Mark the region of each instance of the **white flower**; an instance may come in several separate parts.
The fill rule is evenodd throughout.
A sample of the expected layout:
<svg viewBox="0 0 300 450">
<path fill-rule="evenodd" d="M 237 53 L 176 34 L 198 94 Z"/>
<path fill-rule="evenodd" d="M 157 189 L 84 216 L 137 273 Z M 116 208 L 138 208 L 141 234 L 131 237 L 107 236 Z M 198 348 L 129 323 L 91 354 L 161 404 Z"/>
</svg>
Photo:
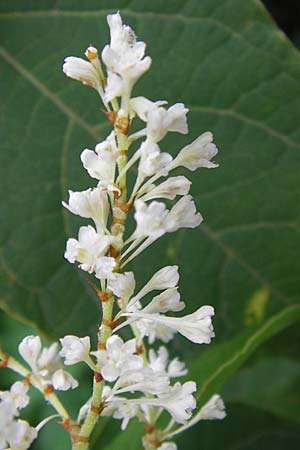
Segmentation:
<svg viewBox="0 0 300 450">
<path fill-rule="evenodd" d="M 116 408 L 113 414 L 113 418 L 118 419 L 123 419 L 121 424 L 121 428 L 124 432 L 128 424 L 130 419 L 136 416 L 138 411 L 138 406 L 136 405 L 124 402 L 120 404 L 116 404 Z"/>
<path fill-rule="evenodd" d="M 91 225 L 80 227 L 78 235 L 78 240 L 74 239 L 75 238 L 68 239 L 66 249 L 64 256 L 70 263 L 79 262 L 79 266 L 81 269 L 92 273 L 95 269 L 98 258 L 102 257 L 110 245 L 114 242 L 115 238 L 112 236 L 106 235 L 102 233 L 97 233 Z"/>
<path fill-rule="evenodd" d="M 18 419 L 20 420 L 15 421 L 10 425 L 8 434 L 7 439 L 11 450 L 27 450 L 30 446 L 33 441 L 37 438 L 38 433 L 36 429 L 30 426 L 28 422 Z"/>
<path fill-rule="evenodd" d="M 201 409 L 197 415 L 200 421 L 201 420 L 206 420 L 223 419 L 226 417 L 225 406 L 223 401 L 221 397 L 217 394 L 214 394 L 210 399 Z"/>
<path fill-rule="evenodd" d="M 107 102 L 109 102 L 115 98 L 118 97 L 122 96 L 124 88 L 123 82 L 121 77 L 118 75 L 108 70 L 107 83 L 105 88 L 105 92 L 104 97 Z"/>
<path fill-rule="evenodd" d="M 131 105 L 141 119 L 147 123 L 146 128 L 146 132 L 147 138 L 154 142 L 158 142 L 164 138 L 168 131 L 177 132 L 185 135 L 188 131 L 186 115 L 189 110 L 181 103 L 177 103 L 167 109 L 160 106 L 163 102 L 152 102 L 142 97 L 138 97 L 138 98 L 131 100 Z"/>
<path fill-rule="evenodd" d="M 65 358 L 65 365 L 72 365 L 82 361 L 89 361 L 90 343 L 90 338 L 87 336 L 82 338 L 72 335 L 68 335 L 60 340 L 62 346 L 62 350 L 60 351 L 60 355 Z"/>
<path fill-rule="evenodd" d="M 94 220 L 97 230 L 102 230 L 106 228 L 107 221 L 109 209 L 108 197 L 106 192 L 105 192 L 99 188 L 90 189 L 80 192 L 74 192 L 69 189 L 69 203 L 62 202 L 63 206 L 73 213 L 80 216 L 86 218 L 90 218 Z"/>
<path fill-rule="evenodd" d="M 165 442 L 156 450 L 177 450 L 177 445 L 173 442 Z"/>
<path fill-rule="evenodd" d="M 53 377 L 57 371 L 59 371 L 61 364 L 58 351 L 58 343 L 53 343 L 48 347 L 42 348 L 41 342 L 39 336 L 28 336 L 22 340 L 19 346 L 19 351 L 21 355 L 30 366 L 33 372 L 40 380 L 43 386 L 52 385 L 53 383 Z M 22 387 L 23 384 L 18 385 L 14 384 L 12 388 L 16 385 L 16 389 L 22 389 L 22 393 L 26 387 Z"/>
<path fill-rule="evenodd" d="M 55 371 L 61 366 L 59 359 L 58 348 L 58 344 L 53 342 L 50 347 L 43 348 L 37 362 L 38 371 L 38 375 L 41 377 L 41 381 L 43 385 L 52 384 L 52 376 Z"/>
<path fill-rule="evenodd" d="M 178 358 L 174 358 L 169 364 L 167 372 L 169 377 L 171 378 L 173 377 L 177 378 L 178 377 L 185 376 L 187 373 L 188 372 L 184 362 L 180 361 Z"/>
<path fill-rule="evenodd" d="M 176 231 L 180 228 L 194 228 L 200 225 L 203 219 L 200 213 L 196 213 L 196 208 L 191 196 L 188 195 L 183 197 L 174 205 L 170 211 L 166 209 L 166 205 L 161 202 L 154 201 L 147 205 L 143 200 L 139 199 L 135 201 L 135 207 L 136 211 L 134 215 L 137 224 L 134 236 L 136 239 L 144 237 L 150 237 L 153 242 L 167 232 L 172 232 Z"/>
<path fill-rule="evenodd" d="M 95 67 L 89 62 L 81 58 L 71 56 L 66 58 L 65 58 L 63 66 L 63 72 L 69 77 L 73 79 L 81 81 L 83 84 L 88 85 L 94 88 L 100 92 L 103 92 L 102 87 L 101 80 L 97 71 Z"/>
<path fill-rule="evenodd" d="M 135 280 L 133 272 L 126 272 L 121 274 L 115 273 L 114 277 L 108 280 L 107 289 L 113 292 L 115 296 L 122 299 L 124 301 L 128 300 L 132 295 L 134 291 L 135 287 Z"/>
<path fill-rule="evenodd" d="M 184 363 L 180 361 L 176 358 L 169 362 L 169 356 L 168 351 L 165 346 L 160 346 L 156 354 L 153 349 L 149 349 L 149 366 L 153 369 L 155 373 L 166 373 L 170 378 L 177 377 L 185 376 L 187 374 L 187 370 Z"/>
<path fill-rule="evenodd" d="M 180 295 L 178 292 L 178 288 L 171 288 L 166 290 L 160 294 L 154 297 L 150 303 L 141 311 L 151 313 L 164 313 L 170 311 L 181 311 L 185 306 L 184 302 L 180 302 Z"/>
<path fill-rule="evenodd" d="M 106 343 L 106 350 L 101 350 L 91 353 L 97 357 L 98 363 L 100 366 L 101 374 L 105 380 L 111 382 L 116 380 L 121 375 L 127 371 L 132 370 L 140 370 L 143 366 L 143 362 L 142 358 L 134 354 L 136 351 L 136 338 L 132 339 L 124 343 L 122 339 L 116 335 L 109 337 Z"/>
<path fill-rule="evenodd" d="M 168 411 L 176 422 L 181 423 L 185 423 L 191 416 L 192 411 L 196 406 L 196 400 L 191 394 L 196 391 L 196 382 L 189 381 L 183 384 L 176 382 L 175 385 L 171 386 L 168 393 L 160 396 L 157 402 L 159 401 L 162 407 Z"/>
<path fill-rule="evenodd" d="M 9 410 L 12 405 L 13 405 L 14 409 L 11 409 L 11 413 L 15 408 L 15 415 L 18 415 L 17 412 L 18 409 L 22 409 L 26 407 L 29 403 L 29 397 L 27 394 L 28 389 L 28 385 L 26 385 L 20 381 L 16 381 L 11 387 L 9 391 L 0 391 L 0 398 L 2 402 L 8 402 L 6 403 L 12 402 L 12 403 L 8 408 Z"/>
<path fill-rule="evenodd" d="M 72 375 L 61 369 L 59 369 L 53 374 L 52 379 L 52 383 L 55 390 L 60 390 L 65 391 L 71 388 L 73 389 L 77 387 L 78 386 L 78 382 L 72 377 Z"/>
<path fill-rule="evenodd" d="M 167 335 L 170 334 L 168 330 L 173 330 L 173 333 L 178 332 L 185 337 L 195 343 L 202 344 L 207 344 L 211 342 L 211 338 L 214 337 L 214 333 L 211 318 L 214 314 L 214 309 L 210 306 L 202 306 L 193 313 L 182 317 L 170 317 L 155 313 L 136 312 L 126 313 L 127 316 L 137 319 L 136 325 L 141 329 L 142 327 L 144 335 L 152 335 L 152 342 L 158 335 L 156 328 L 156 324 L 161 326 L 161 328 L 166 328 Z M 141 325 L 139 319 L 143 320 Z"/>
<path fill-rule="evenodd" d="M 167 343 L 171 341 L 176 333 L 176 330 L 169 327 L 164 324 L 157 321 L 153 321 L 152 318 L 159 315 L 150 314 L 146 316 L 151 318 L 150 319 L 146 318 L 141 318 L 135 322 L 136 327 L 140 332 L 142 337 L 147 336 L 148 338 L 149 344 L 153 344 L 156 339 L 158 339 L 165 343 Z"/>
<path fill-rule="evenodd" d="M 191 196 L 188 195 L 183 197 L 173 206 L 168 215 L 167 219 L 167 223 L 166 227 L 168 232 L 172 232 L 176 231 L 180 228 L 194 228 L 200 225 L 203 219 L 200 213 L 196 213 L 196 208 Z"/>
<path fill-rule="evenodd" d="M 148 205 L 144 202 L 139 199 L 135 201 L 135 208 L 136 210 L 134 215 L 137 225 L 135 232 L 135 238 L 150 236 L 149 237 L 156 239 L 163 235 L 166 231 L 166 219 L 168 215 L 168 211 L 164 203 L 153 201 Z"/>
<path fill-rule="evenodd" d="M 145 71 L 149 69 L 151 62 L 151 57 L 144 57 L 146 43 L 142 42 L 137 42 L 134 33 L 130 27 L 122 24 L 122 20 L 119 13 L 107 15 L 107 19 L 110 29 L 111 40 L 110 45 L 105 46 L 102 52 L 102 58 L 109 71 L 116 73 L 122 77 L 127 83 L 132 85 Z"/>
<path fill-rule="evenodd" d="M 115 395 L 120 393 L 129 392 L 140 391 L 146 394 L 156 395 L 164 393 L 169 390 L 169 378 L 166 373 L 162 372 L 158 373 L 153 371 L 152 367 L 143 367 L 143 366 L 138 369 L 140 370 L 133 369 L 127 370 L 122 373 L 116 384 L 118 389 L 116 391 L 116 385 L 114 388 Z"/>
<path fill-rule="evenodd" d="M 178 266 L 174 265 L 175 266 L 167 266 L 163 268 L 156 272 L 136 296 L 131 299 L 128 305 L 130 307 L 142 298 L 148 293 L 155 290 L 162 290 L 175 287 L 177 285 L 179 278 L 178 270 Z"/>
<path fill-rule="evenodd" d="M 103 278 L 109 279 L 114 276 L 113 271 L 116 265 L 116 262 L 114 258 L 104 256 L 97 259 L 95 265 L 95 276 L 99 279 L 105 279 Z"/>
<path fill-rule="evenodd" d="M 210 168 L 215 168 L 219 165 L 210 161 L 219 152 L 216 146 L 213 142 L 213 136 L 211 132 L 205 132 L 190 144 L 186 146 L 181 150 L 177 156 L 170 164 L 168 170 L 174 169 L 175 167 L 182 166 L 188 169 L 193 171 L 201 167 Z"/>
<path fill-rule="evenodd" d="M 189 191 L 191 183 L 186 177 L 182 176 L 175 177 L 171 177 L 167 179 L 167 180 L 156 186 L 152 184 L 144 196 L 140 197 L 143 201 L 147 201 L 158 198 L 166 198 L 172 200 L 174 200 L 177 195 L 187 195 Z"/>
<path fill-rule="evenodd" d="M 105 141 L 97 144 L 94 151 L 87 149 L 83 150 L 81 154 L 81 160 L 85 169 L 86 169 L 91 177 L 101 181 L 101 186 L 105 187 L 106 185 L 113 184 L 115 176 L 116 164 L 119 153 L 116 143 L 114 130 L 112 131 Z"/>
<path fill-rule="evenodd" d="M 1 398 L 0 407 L 0 449 L 6 448 L 7 435 L 8 435 L 10 425 L 14 419 L 14 416 L 18 414 L 18 411 L 17 411 L 13 400 L 8 395 L 5 400 Z"/>
<path fill-rule="evenodd" d="M 142 179 L 146 177 L 149 177 L 155 174 L 160 173 L 165 176 L 167 175 L 166 167 L 170 164 L 172 160 L 172 156 L 169 154 L 164 152 L 162 153 L 159 147 L 156 143 L 151 141 L 147 139 L 147 140 L 143 142 L 140 148 L 141 157 L 138 169 L 139 173 L 139 177 Z"/>
<path fill-rule="evenodd" d="M 139 118 L 145 122 L 147 122 L 147 114 L 152 111 L 157 109 L 157 108 L 166 104 L 167 104 L 167 101 L 160 101 L 153 102 L 146 98 L 144 97 L 141 96 L 133 98 L 130 101 L 130 105 L 133 112 L 137 114 Z"/>
<path fill-rule="evenodd" d="M 178 103 L 170 107 L 168 110 L 161 107 L 151 111 L 147 115 L 147 125 L 146 129 L 147 137 L 153 141 L 158 142 L 163 139 L 168 132 L 177 132 L 185 135 L 188 131 L 186 115 L 188 110 L 182 103 Z"/>
<path fill-rule="evenodd" d="M 33 370 L 37 370 L 37 359 L 40 354 L 42 347 L 41 341 L 39 336 L 32 336 L 32 335 L 24 338 L 19 345 L 18 350 L 23 359 L 26 361 Z"/>
<path fill-rule="evenodd" d="M 171 415 L 176 422 L 181 423 L 185 423 L 190 418 L 192 414 L 192 410 L 196 407 L 196 400 L 191 394 L 196 391 L 196 383 L 193 381 L 187 381 L 186 383 L 182 384 L 178 382 L 173 385 L 175 386 L 170 386 L 168 392 L 161 395 L 157 398 L 151 398 L 144 399 L 142 398 L 131 401 L 131 403 L 135 404 L 148 405 L 156 406 L 167 410 Z"/>
</svg>

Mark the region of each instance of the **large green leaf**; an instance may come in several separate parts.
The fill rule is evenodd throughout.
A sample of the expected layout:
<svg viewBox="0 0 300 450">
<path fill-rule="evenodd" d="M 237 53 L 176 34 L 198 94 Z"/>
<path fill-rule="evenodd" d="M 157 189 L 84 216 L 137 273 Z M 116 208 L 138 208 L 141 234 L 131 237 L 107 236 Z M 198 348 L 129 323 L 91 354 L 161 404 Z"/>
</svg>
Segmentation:
<svg viewBox="0 0 300 450">
<path fill-rule="evenodd" d="M 109 39 L 104 15 L 119 7 L 125 19 L 148 44 L 148 52 L 153 58 L 153 67 L 136 88 L 135 93 L 157 98 L 167 98 L 170 102 L 183 101 L 190 107 L 190 137 L 172 136 L 162 147 L 175 152 L 185 143 L 207 129 L 213 130 L 220 152 L 220 169 L 189 174 L 193 182 L 193 192 L 206 223 L 197 230 L 182 231 L 152 247 L 134 266 L 141 281 L 165 263 L 181 262 L 182 290 L 190 310 L 203 303 L 214 304 L 216 308 L 216 329 L 218 337 L 231 335 L 251 322 L 258 322 L 287 303 L 299 300 L 299 212 L 295 206 L 299 203 L 299 162 L 300 65 L 298 53 L 270 21 L 263 8 L 257 1 L 221 0 L 164 0 L 102 1 L 77 2 L 46 0 L 42 2 L 11 0 L 0 4 L 1 38 L 2 139 L 1 147 L 1 306 L 9 312 L 35 325 L 49 335 L 56 337 L 68 332 L 86 333 L 94 330 L 97 320 L 97 302 L 84 282 L 85 275 L 78 272 L 62 258 L 66 236 L 75 233 L 79 222 L 63 211 L 60 202 L 69 188 L 76 190 L 89 186 L 90 182 L 80 164 L 79 155 L 83 147 L 92 146 L 109 131 L 109 127 L 99 109 L 100 105 L 94 92 L 63 76 L 60 66 L 65 55 L 79 55 L 90 41 L 102 47 Z M 263 289 L 265 300 L 257 302 Z"/>
<path fill-rule="evenodd" d="M 254 365 L 239 372 L 229 379 L 221 391 L 226 403 L 229 401 L 236 402 L 251 406 L 277 415 L 281 417 L 300 422 L 300 397 L 299 392 L 300 370 L 300 363 L 291 359 L 285 358 L 268 358 L 260 361 Z"/>
<path fill-rule="evenodd" d="M 255 326 L 235 337 L 229 341 L 215 346 L 211 348 L 202 356 L 194 359 L 189 366 L 189 378 L 197 380 L 198 388 L 197 394 L 199 399 L 199 406 L 203 405 L 216 391 L 217 393 L 224 383 L 244 362 L 248 358 L 254 353 L 257 348 L 273 336 L 290 326 L 291 324 L 299 322 L 300 318 L 300 305 L 294 305 L 284 309 L 279 313 L 271 317 L 261 325 Z M 251 386 L 254 390 L 256 386 L 255 379 L 253 376 L 253 382 Z"/>
<path fill-rule="evenodd" d="M 240 405 L 228 404 L 227 409 L 228 416 L 221 422 L 213 421 L 201 422 L 187 433 L 180 436 L 178 440 L 178 449 L 198 450 L 200 448 L 204 450 L 243 450 L 281 450 L 285 448 L 292 450 L 298 450 L 300 442 L 299 426 L 285 421 L 266 413 L 251 408 L 247 408 Z M 118 447 L 113 447 L 108 450 L 118 450 Z"/>
</svg>

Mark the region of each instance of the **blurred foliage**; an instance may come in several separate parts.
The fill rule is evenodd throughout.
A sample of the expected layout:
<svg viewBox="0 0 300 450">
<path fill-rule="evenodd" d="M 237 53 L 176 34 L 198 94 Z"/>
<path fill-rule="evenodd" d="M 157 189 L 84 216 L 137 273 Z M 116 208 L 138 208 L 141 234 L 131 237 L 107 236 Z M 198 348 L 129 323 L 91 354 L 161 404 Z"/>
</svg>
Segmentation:
<svg viewBox="0 0 300 450">
<path fill-rule="evenodd" d="M 179 338 L 174 343 L 174 352 L 191 361 L 191 374 L 198 382 L 202 402 L 213 390 L 222 388 L 228 403 L 228 418 L 222 423 L 200 424 L 178 440 L 182 448 L 210 450 L 221 446 L 225 449 L 281 449 L 287 444 L 292 450 L 299 447 L 299 354 L 294 342 L 299 338 L 299 211 L 300 63 L 298 52 L 272 22 L 261 4 L 256 0 L 241 1 L 237 0 L 90 0 L 86 2 L 66 0 L 13 0 L 0 3 L 1 39 L 1 122 L 0 161 L 1 197 L 0 204 L 1 224 L 0 305 L 6 312 L 29 325 L 22 325 L 1 314 L 1 343 L 10 353 L 23 335 L 38 332 L 52 339 L 70 333 L 94 336 L 101 310 L 82 273 L 64 261 L 63 250 L 66 238 L 75 235 L 80 221 L 63 210 L 60 203 L 67 195 L 67 189 L 80 190 L 90 186 L 91 181 L 81 167 L 79 155 L 83 147 L 92 147 L 110 130 L 94 92 L 64 77 L 61 71 L 61 63 L 66 55 L 80 55 L 90 42 L 101 48 L 109 38 L 104 15 L 119 8 L 124 19 L 148 45 L 147 52 L 153 59 L 153 66 L 136 87 L 135 94 L 167 100 L 171 103 L 182 101 L 189 107 L 190 136 L 170 136 L 161 147 L 175 154 L 180 147 L 207 129 L 213 130 L 219 150 L 220 169 L 186 174 L 193 182 L 192 192 L 206 222 L 197 230 L 184 230 L 162 239 L 141 256 L 148 264 L 137 262 L 132 265 L 140 285 L 163 265 L 180 263 L 181 291 L 189 312 L 202 304 L 215 305 L 216 342 L 206 348 L 196 347 Z M 138 450 L 137 424 L 133 423 L 125 434 L 116 433 L 120 424 L 103 420 L 94 438 L 94 448 Z M 53 423 L 43 430 L 34 448 L 44 450 L 69 448 L 62 429 Z M 81 366 L 74 368 L 74 375 L 83 381 L 76 397 L 70 393 L 63 395 L 73 411 L 90 395 L 90 378 Z M 48 414 L 48 407 L 36 396 L 28 414 L 33 421 Z M 8 385 L 11 375 L 1 370 L 1 388 Z M 248 357 L 248 365 L 234 374 Z"/>
</svg>

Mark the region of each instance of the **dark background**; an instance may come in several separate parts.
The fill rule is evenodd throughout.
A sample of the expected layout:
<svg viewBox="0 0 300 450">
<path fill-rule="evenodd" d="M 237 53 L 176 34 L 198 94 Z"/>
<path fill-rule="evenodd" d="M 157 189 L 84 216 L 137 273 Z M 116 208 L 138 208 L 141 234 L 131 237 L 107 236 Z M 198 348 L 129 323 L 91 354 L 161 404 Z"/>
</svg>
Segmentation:
<svg viewBox="0 0 300 450">
<path fill-rule="evenodd" d="M 278 25 L 286 34 L 295 45 L 299 48 L 300 44 L 300 0 L 262 0 L 268 10 Z"/>
</svg>

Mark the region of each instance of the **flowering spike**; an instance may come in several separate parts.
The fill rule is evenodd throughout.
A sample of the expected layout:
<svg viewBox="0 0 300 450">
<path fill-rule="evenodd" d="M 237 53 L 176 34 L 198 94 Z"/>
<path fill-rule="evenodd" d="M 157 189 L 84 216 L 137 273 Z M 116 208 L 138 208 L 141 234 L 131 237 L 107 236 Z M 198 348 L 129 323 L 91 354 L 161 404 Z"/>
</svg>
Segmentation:
<svg viewBox="0 0 300 450">
<path fill-rule="evenodd" d="M 177 356 L 171 358 L 166 346 L 158 346 L 156 351 L 150 345 L 157 340 L 167 343 L 178 333 L 196 344 L 209 344 L 214 336 L 212 320 L 214 307 L 206 305 L 189 314 L 180 314 L 185 307 L 178 286 L 179 278 L 178 265 L 166 266 L 157 271 L 142 288 L 136 279 L 140 267 L 135 264 L 136 271 L 123 272 L 123 268 L 161 237 L 182 228 L 197 228 L 203 220 L 190 193 L 191 183 L 184 175 L 169 176 L 173 169 L 183 167 L 192 171 L 202 167 L 214 168 L 218 165 L 212 161 L 218 151 L 211 132 L 206 132 L 174 154 L 174 149 L 164 144 L 163 139 L 169 132 L 188 134 L 187 114 L 188 109 L 181 101 L 167 107 L 164 100 L 152 101 L 143 96 L 131 97 L 136 81 L 151 67 L 151 57 L 145 56 L 146 44 L 138 40 L 133 30 L 123 23 L 119 12 L 107 16 L 111 41 L 100 51 L 91 44 L 85 51 L 86 60 L 72 56 L 65 57 L 63 70 L 66 75 L 95 89 L 103 102 L 105 115 L 114 128 L 103 141 L 96 144 L 94 149 L 83 148 L 80 157 L 83 167 L 91 178 L 91 187 L 79 192 L 69 191 L 69 200 L 62 205 L 73 214 L 92 222 L 80 226 L 77 239 L 72 237 L 67 240 L 64 256 L 72 264 L 76 263 L 80 269 L 95 277 L 94 281 L 88 280 L 102 302 L 97 303 L 102 310 L 98 327 L 96 349 L 92 349 L 90 337 L 65 336 L 60 340 L 61 351 L 56 342 L 45 348 L 38 336 L 26 336 L 19 345 L 19 353 L 30 368 L 24 367 L 8 355 L 2 354 L 2 364 L 21 374 L 25 381 L 14 383 L 9 391 L 0 392 L 0 448 L 9 447 L 13 450 L 26 450 L 37 436 L 39 429 L 54 416 L 48 417 L 35 428 L 19 418 L 20 411 L 29 403 L 28 385 L 32 384 L 44 395 L 62 419 L 61 424 L 70 434 L 74 450 L 88 450 L 90 435 L 100 415 L 109 416 L 121 421 L 121 429 L 125 430 L 130 420 L 136 417 L 143 423 L 146 433 L 142 440 L 144 449 L 177 450 L 176 444 L 169 439 L 201 420 L 220 419 L 225 417 L 224 402 L 215 394 L 194 416 L 196 383 L 191 381 L 173 383 L 173 379 L 187 375 L 188 369 Z M 66 366 L 84 362 L 92 370 L 93 394 L 80 409 L 77 420 L 73 421 L 55 392 L 75 389 L 79 384 L 63 367 L 61 356 Z M 165 429 L 159 429 L 158 420 L 162 411 L 167 411 L 172 418 Z M 125 341 L 118 333 L 125 326 L 131 327 L 131 337 Z M 126 222 L 130 214 L 135 220 L 135 226 Z M 132 169 L 132 182 L 128 183 L 127 174 Z M 148 270 L 149 264 L 146 259 L 142 264 Z M 138 125 L 132 134 L 132 123 Z M 136 142 L 135 152 L 130 146 Z"/>
</svg>

